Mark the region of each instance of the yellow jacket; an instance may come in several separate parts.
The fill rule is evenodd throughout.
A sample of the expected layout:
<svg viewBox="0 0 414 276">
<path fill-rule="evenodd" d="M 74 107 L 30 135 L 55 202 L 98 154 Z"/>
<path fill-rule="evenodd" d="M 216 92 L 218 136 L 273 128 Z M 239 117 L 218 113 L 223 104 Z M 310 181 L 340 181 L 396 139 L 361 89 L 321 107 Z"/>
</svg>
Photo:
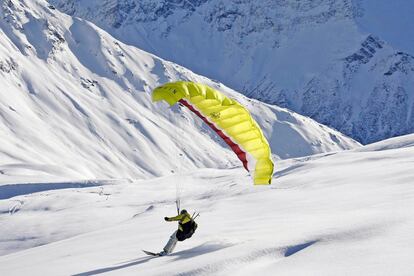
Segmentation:
<svg viewBox="0 0 414 276">
<path fill-rule="evenodd" d="M 182 224 L 183 224 L 187 223 L 191 221 L 191 217 L 189 213 L 183 213 L 185 214 L 180 214 L 176 216 L 172 217 L 167 217 L 166 220 L 169 221 L 178 221 L 179 223 L 179 228 L 182 232 L 183 231 Z"/>
</svg>

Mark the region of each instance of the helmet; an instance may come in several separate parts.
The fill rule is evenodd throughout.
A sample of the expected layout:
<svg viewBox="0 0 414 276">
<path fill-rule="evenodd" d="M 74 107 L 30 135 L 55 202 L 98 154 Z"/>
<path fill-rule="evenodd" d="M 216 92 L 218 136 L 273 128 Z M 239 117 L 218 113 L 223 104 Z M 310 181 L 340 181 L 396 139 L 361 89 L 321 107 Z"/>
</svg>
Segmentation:
<svg viewBox="0 0 414 276">
<path fill-rule="evenodd" d="M 184 214 L 188 213 L 187 210 L 183 209 L 184 210 L 181 210 L 180 214 Z"/>
</svg>

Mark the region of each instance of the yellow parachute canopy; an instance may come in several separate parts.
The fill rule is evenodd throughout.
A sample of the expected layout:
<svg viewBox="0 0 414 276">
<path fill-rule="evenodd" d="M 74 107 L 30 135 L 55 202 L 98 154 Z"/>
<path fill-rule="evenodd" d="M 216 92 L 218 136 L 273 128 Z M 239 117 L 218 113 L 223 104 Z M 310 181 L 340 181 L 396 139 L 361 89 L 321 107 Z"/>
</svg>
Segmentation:
<svg viewBox="0 0 414 276">
<path fill-rule="evenodd" d="M 274 166 L 271 157 L 271 151 L 268 142 L 264 136 L 262 131 L 257 123 L 251 116 L 247 109 L 236 101 L 227 97 L 221 93 L 206 85 L 190 82 L 178 81 L 180 82 L 167 83 L 154 89 L 151 99 L 155 102 L 163 100 L 169 103 L 171 106 L 179 102 L 188 108 L 197 115 L 215 131 L 231 148 L 242 162 L 246 170 L 253 172 L 254 178 L 254 184 L 270 184 L 271 182 Z"/>
</svg>

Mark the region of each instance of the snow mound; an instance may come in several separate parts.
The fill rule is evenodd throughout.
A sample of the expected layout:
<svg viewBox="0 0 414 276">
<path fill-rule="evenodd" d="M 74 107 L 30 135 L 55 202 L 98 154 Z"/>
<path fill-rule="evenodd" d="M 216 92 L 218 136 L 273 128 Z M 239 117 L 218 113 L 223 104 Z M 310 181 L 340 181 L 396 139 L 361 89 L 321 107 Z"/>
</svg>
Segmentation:
<svg viewBox="0 0 414 276">
<path fill-rule="evenodd" d="M 379 151 L 395 149 L 401 149 L 410 147 L 414 147 L 414 135 L 404 135 L 406 136 L 402 136 L 389 139 L 379 142 L 371 144 L 359 149 L 356 150 L 358 151 Z"/>
</svg>

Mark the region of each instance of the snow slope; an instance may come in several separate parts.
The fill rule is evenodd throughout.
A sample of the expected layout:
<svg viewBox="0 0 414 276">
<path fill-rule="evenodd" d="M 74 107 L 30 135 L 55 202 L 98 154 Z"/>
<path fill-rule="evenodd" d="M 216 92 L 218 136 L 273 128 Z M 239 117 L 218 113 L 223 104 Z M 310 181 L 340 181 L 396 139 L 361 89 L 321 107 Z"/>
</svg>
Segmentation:
<svg viewBox="0 0 414 276">
<path fill-rule="evenodd" d="M 195 74 L 179 66 L 122 43 L 89 22 L 62 14 L 42 0 L 7 0 L 0 3 L 0 151 L 0 275 L 251 275 L 256 273 L 263 275 L 412 275 L 414 271 L 412 259 L 414 220 L 411 210 L 414 206 L 413 173 L 414 135 L 405 136 L 362 147 L 353 140 L 314 121 L 285 109 L 251 100 L 220 84 Z M 188 111 L 151 104 L 150 90 L 164 81 L 186 79 L 210 84 L 246 105 L 262 126 L 277 160 L 273 185 L 253 187 L 250 178 L 233 155 L 219 139 Z M 162 259 L 144 256 L 140 249 L 160 250 L 176 227 L 175 223 L 165 223 L 162 217 L 175 215 L 176 184 L 180 187 L 183 208 L 200 211 L 199 228 L 193 238 L 178 245 L 175 253 Z"/>
<path fill-rule="evenodd" d="M 81 180 L 117 178 L 144 178 L 169 174 L 180 169 L 240 167 L 239 161 L 223 142 L 214 133 L 189 111 L 178 106 L 169 109 L 165 104 L 154 105 L 149 98 L 153 88 L 165 82 L 183 79 L 206 83 L 237 99 L 249 108 L 263 129 L 270 142 L 275 159 L 301 156 L 358 147 L 357 142 L 312 120 L 282 108 L 265 104 L 245 97 L 219 83 L 209 80 L 173 63 L 165 61 L 132 46 L 125 45 L 89 22 L 62 14 L 43 0 L 7 0 L 0 3 L 0 138 L 0 184 L 28 183 L 47 180 L 54 183 Z"/>
<path fill-rule="evenodd" d="M 164 58 L 185 66 L 196 72 L 221 81 L 251 97 L 282 106 L 311 117 L 340 131 L 364 144 L 400 135 L 414 132 L 414 100 L 412 88 L 414 84 L 414 54 L 400 45 L 412 45 L 412 1 L 362 0 L 287 0 L 281 1 L 199 0 L 195 1 L 179 0 L 98 0 L 48 0 L 67 13 L 92 21 L 122 41 L 139 47 Z M 397 27 L 405 24 L 404 28 Z"/>
<path fill-rule="evenodd" d="M 111 183 L 99 182 L 101 186 L 54 190 L 18 196 L 0 201 L 2 249 L 8 241 L 12 252 L 19 244 L 23 247 L 38 245 L 33 241 L 41 239 L 43 245 L 0 257 L 0 275 L 239 275 L 412 275 L 414 271 L 412 259 L 414 220 L 412 209 L 414 205 L 414 170 L 414 135 L 408 135 L 367 146 L 355 150 L 282 161 L 274 176 L 273 185 L 253 187 L 244 173 L 237 169 L 204 169 L 182 172 L 181 174 L 127 183 L 115 181 Z M 202 214 L 198 219 L 199 227 L 193 238 L 178 244 L 175 253 L 161 258 L 154 258 L 144 255 L 140 249 L 160 250 L 177 224 L 164 222 L 162 217 L 175 214 L 175 182 L 181 182 L 183 206 L 191 211 L 196 210 Z M 82 228 L 85 233 L 55 242 L 56 237 L 78 233 Z"/>
<path fill-rule="evenodd" d="M 380 1 L 376 0 L 355 0 L 363 10 L 361 16 L 357 18 L 357 22 L 361 29 L 370 33 L 373 33 L 379 36 L 391 44 L 398 50 L 413 54 L 414 52 L 414 19 L 412 15 L 414 12 L 414 1 L 398 0 L 388 1 L 384 0 Z"/>
</svg>

